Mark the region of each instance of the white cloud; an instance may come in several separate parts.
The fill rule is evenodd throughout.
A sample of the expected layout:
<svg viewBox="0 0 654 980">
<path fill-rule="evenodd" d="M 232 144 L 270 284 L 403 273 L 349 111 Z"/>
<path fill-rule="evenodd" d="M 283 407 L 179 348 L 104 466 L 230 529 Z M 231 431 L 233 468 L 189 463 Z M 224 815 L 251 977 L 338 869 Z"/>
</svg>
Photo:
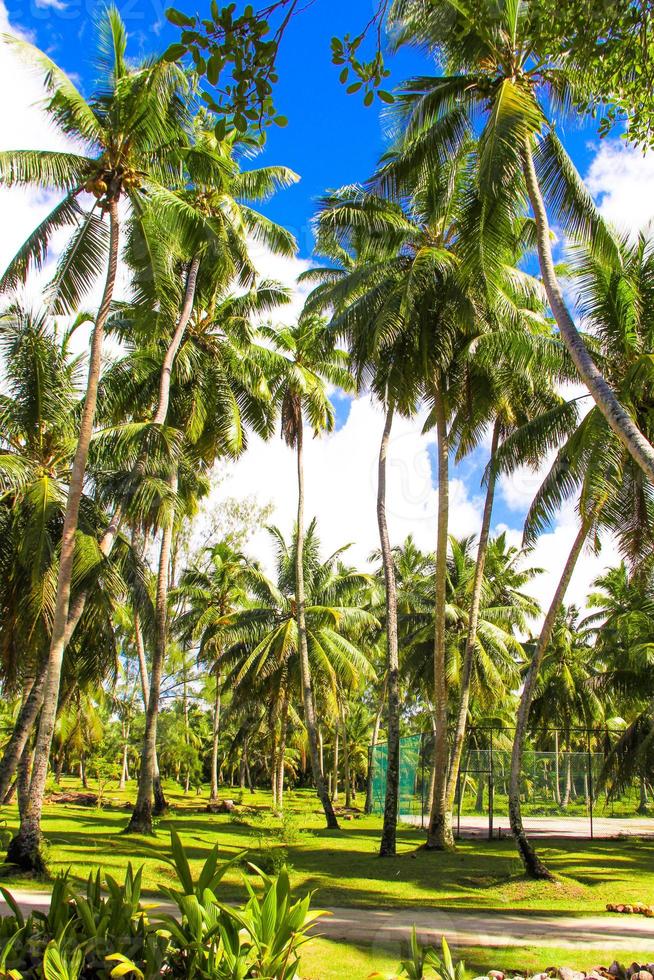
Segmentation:
<svg viewBox="0 0 654 980">
<path fill-rule="evenodd" d="M 525 587 L 525 591 L 537 599 L 544 614 L 550 605 L 580 525 L 573 501 L 561 509 L 551 530 L 541 535 L 533 548 L 526 556 L 524 566 L 528 568 L 538 568 L 543 571 Z M 577 562 L 565 599 L 566 604 L 574 604 L 583 610 L 593 582 L 608 567 L 618 563 L 620 558 L 614 539 L 606 534 L 602 539 L 600 552 L 596 554 L 589 547 L 585 547 Z M 506 530 L 509 542 L 517 547 L 521 544 L 521 533 L 513 529 L 501 527 L 497 530 Z M 541 617 L 532 625 L 535 632 L 542 621 Z"/>
<path fill-rule="evenodd" d="M 0 86 L 7 95 L 0 104 L 0 150 L 15 149 L 46 149 L 56 151 L 77 151 L 76 145 L 53 126 L 43 108 L 43 104 L 46 94 L 39 76 L 9 44 L 2 43 L 0 54 Z M 0 241 L 0 268 L 4 269 L 28 236 L 47 215 L 60 199 L 61 195 L 34 189 L 12 188 L 0 190 L 0 211 L 3 217 L 3 231 Z M 66 232 L 54 236 L 52 254 L 48 261 L 48 269 L 31 279 L 26 295 L 29 300 L 36 301 L 52 269 L 52 263 L 67 239 Z M 26 39 L 25 33 L 10 24 L 5 5 L 0 1 L 0 31 Z"/>
<path fill-rule="evenodd" d="M 43 9 L 52 9 L 58 12 L 62 12 L 67 9 L 67 4 L 61 0 L 35 0 L 36 7 Z"/>
<path fill-rule="evenodd" d="M 306 445 L 307 517 L 317 516 L 325 552 L 352 541 L 348 561 L 364 564 L 378 545 L 375 504 L 378 447 L 383 423 L 381 410 L 365 397 L 351 400 L 347 419 L 337 432 L 314 441 L 307 432 Z M 389 455 L 387 496 L 390 531 L 393 543 L 401 543 L 410 532 L 425 551 L 435 548 L 437 500 L 433 467 L 433 434 L 421 435 L 424 417 L 411 421 L 396 419 Z M 272 518 L 288 535 L 295 519 L 296 481 L 294 455 L 278 437 L 265 444 L 255 437 L 243 459 L 228 468 L 228 476 L 215 491 L 215 497 L 234 496 L 245 499 L 255 491 L 261 504 L 271 500 L 276 510 Z M 654 163 L 621 146 L 603 142 L 590 169 L 589 183 L 607 216 L 628 221 L 633 228 L 654 213 Z M 0 86 L 12 95 L 0 103 L 0 148 L 75 148 L 51 127 L 39 105 L 44 93 L 38 79 L 5 47 L 0 58 Z M 0 266 L 4 266 L 22 242 L 57 200 L 55 195 L 15 190 L 0 192 L 3 232 L 0 242 Z M 529 561 L 546 569 L 533 588 L 544 606 L 549 602 L 576 529 L 572 506 L 561 512 L 550 534 L 543 535 Z M 460 468 L 450 481 L 451 532 L 459 537 L 478 532 L 482 505 L 478 468 Z M 311 260 L 273 257 L 266 250 L 256 246 L 252 252 L 261 274 L 295 288 L 293 301 L 275 318 L 287 323 L 295 321 L 309 289 L 295 287 L 297 275 L 311 267 Z M 521 472 L 500 481 L 499 498 L 514 512 L 517 525 L 543 475 Z M 610 543 L 599 558 L 584 553 L 568 593 L 570 600 L 582 604 L 589 583 L 616 555 Z M 251 542 L 252 551 L 271 568 L 271 549 L 263 530 Z M 5 6 L 0 0 L 0 32 L 11 30 Z M 37 0 L 54 8 L 64 4 L 64 0 Z M 509 528 L 510 539 L 519 544 L 520 530 Z M 98 300 L 96 294 L 88 299 L 89 308 Z M 123 296 L 127 285 L 124 279 L 118 292 Z"/>
<path fill-rule="evenodd" d="M 596 198 L 602 213 L 622 231 L 636 233 L 654 218 L 654 153 L 646 153 L 620 140 L 610 139 L 601 142 L 587 174 L 586 181 L 591 192 Z"/>
<path fill-rule="evenodd" d="M 346 560 L 366 565 L 370 553 L 379 547 L 376 513 L 377 460 L 383 424 L 382 410 L 367 397 L 352 400 L 347 420 L 338 431 L 314 440 L 309 431 L 305 431 L 306 519 L 316 516 L 325 553 L 347 543 L 353 543 Z M 400 543 L 411 533 L 421 548 L 432 551 L 435 546 L 437 502 L 429 455 L 431 435 L 421 435 L 422 419 L 410 421 L 397 418 L 391 440 L 388 460 L 387 505 L 390 535 L 393 543 Z M 231 467 L 228 476 L 217 492 L 217 498 L 228 496 L 245 497 L 254 490 L 261 503 L 271 501 L 275 508 L 271 522 L 278 523 L 285 534 L 290 534 L 295 518 L 297 499 L 295 456 L 278 437 L 266 443 L 254 438 L 242 459 Z M 458 535 L 468 535 L 479 530 L 481 503 L 471 496 L 463 481 L 455 478 L 450 484 L 451 530 Z M 251 541 L 252 550 L 270 569 L 272 553 L 264 531 Z"/>
</svg>

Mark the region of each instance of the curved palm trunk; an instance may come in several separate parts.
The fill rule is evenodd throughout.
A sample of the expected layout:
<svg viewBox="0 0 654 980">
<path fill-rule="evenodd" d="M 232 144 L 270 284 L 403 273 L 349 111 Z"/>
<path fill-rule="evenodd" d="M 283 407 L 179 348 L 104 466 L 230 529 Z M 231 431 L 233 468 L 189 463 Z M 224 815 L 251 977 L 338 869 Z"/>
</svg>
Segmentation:
<svg viewBox="0 0 654 980">
<path fill-rule="evenodd" d="M 123 726 L 123 746 L 121 768 L 121 774 L 119 784 L 119 789 L 124 789 L 129 777 L 128 753 L 129 747 L 129 734 L 130 726 L 128 724 Z"/>
<path fill-rule="evenodd" d="M 158 570 L 155 609 L 156 632 L 146 716 L 146 722 L 136 803 L 126 831 L 132 833 L 152 834 L 153 799 L 155 778 L 157 723 L 159 707 L 161 680 L 167 648 L 168 620 L 168 612 L 167 608 L 169 571 L 174 524 L 174 515 L 170 514 L 162 532 Z M 171 489 L 175 492 L 177 488 L 177 474 L 170 478 Z"/>
<path fill-rule="evenodd" d="M 42 706 L 48 669 L 48 661 L 46 657 L 40 666 L 31 686 L 27 697 L 22 704 L 9 740 L 5 748 L 0 765 L 0 801 L 5 799 L 26 744 L 32 732 Z M 66 647 L 83 611 L 86 599 L 86 592 L 79 592 L 71 603 L 64 639 L 64 646 Z"/>
<path fill-rule="evenodd" d="M 486 557 L 490 532 L 496 477 L 492 467 L 499 443 L 500 431 L 500 422 L 496 420 L 493 429 L 490 458 L 490 468 L 479 539 L 469 617 L 468 629 L 464 657 L 459 705 L 445 796 L 444 821 L 446 826 L 452 827 L 454 802 L 465 738 L 471 687 L 472 673 Z"/>
<path fill-rule="evenodd" d="M 562 338 L 580 376 L 611 428 L 649 480 L 654 482 L 654 448 L 642 433 L 615 394 L 594 362 L 579 333 L 567 307 L 556 274 L 552 254 L 549 224 L 533 161 L 531 142 L 527 139 L 523 152 L 523 166 L 527 189 L 536 225 L 539 262 L 548 301 Z"/>
<path fill-rule="evenodd" d="M 173 336 L 167 349 L 162 363 L 157 406 L 152 420 L 154 424 L 163 425 L 166 420 L 169 405 L 172 368 L 192 312 L 194 303 L 200 264 L 200 259 L 196 255 L 189 266 L 183 303 Z M 119 502 L 99 543 L 99 549 L 105 558 L 111 554 L 125 515 L 125 505 Z M 67 631 L 66 646 L 69 641 L 83 613 L 89 591 L 82 590 L 71 607 Z M 144 472 L 144 460 L 140 457 L 135 463 L 132 475 L 139 478 Z"/>
<path fill-rule="evenodd" d="M 284 685 L 284 690 L 280 714 L 280 734 L 278 750 L 276 773 L 277 782 L 276 793 L 276 807 L 279 814 L 283 814 L 284 783 L 286 746 L 288 730 L 289 696 L 288 682 Z"/>
<path fill-rule="evenodd" d="M 139 663 L 139 671 L 144 709 L 147 715 L 149 699 L 149 677 L 142 630 L 138 611 L 134 608 L 134 629 L 135 641 Z M 161 813 L 165 811 L 167 804 L 161 784 L 157 753 L 155 744 L 154 773 L 154 799 L 155 803 L 154 812 Z"/>
<path fill-rule="evenodd" d="M 378 466 L 377 517 L 385 584 L 386 628 L 387 650 L 386 658 L 388 707 L 387 712 L 387 767 L 383 825 L 379 853 L 381 857 L 396 855 L 396 839 L 398 811 L 400 751 L 399 658 L 396 576 L 388 529 L 386 510 L 386 480 L 388 448 L 393 420 L 393 408 L 389 406 L 387 410 L 380 448 Z M 369 776 L 369 794 L 372 788 L 372 780 Z"/>
<path fill-rule="evenodd" d="M 345 805 L 346 809 L 351 809 L 352 803 L 352 784 L 350 768 L 350 754 L 347 730 L 347 716 L 345 703 L 341 702 L 341 721 L 343 737 L 343 753 L 344 777 Z"/>
<path fill-rule="evenodd" d="M 33 753 L 32 748 L 28 742 L 24 749 L 17 769 L 16 790 L 19 814 L 21 818 L 25 811 L 29 795 L 29 788 L 31 777 L 33 762 Z"/>
<path fill-rule="evenodd" d="M 540 859 L 525 832 L 522 821 L 520 795 L 520 785 L 525 741 L 531 705 L 541 663 L 552 633 L 558 611 L 562 603 L 575 567 L 588 533 L 589 525 L 584 521 L 577 533 L 543 624 L 536 649 L 526 676 L 518 710 L 511 762 L 509 789 L 509 817 L 512 832 L 527 874 L 535 879 L 553 879 L 552 875 Z"/>
<path fill-rule="evenodd" d="M 103 295 L 92 334 L 86 392 L 82 409 L 78 439 L 72 466 L 61 540 L 60 559 L 47 673 L 45 681 L 43 703 L 35 747 L 34 762 L 28 797 L 18 833 L 9 844 L 8 860 L 26 870 L 45 872 L 45 865 L 40 851 L 42 807 L 50 752 L 55 725 L 62 667 L 69 613 L 75 541 L 89 449 L 92 436 L 100 375 L 104 330 L 109 313 L 115 285 L 119 252 L 120 227 L 117 200 L 111 200 L 109 207 L 110 236 L 108 266 Z"/>
<path fill-rule="evenodd" d="M 219 772 L 218 765 L 221 710 L 221 681 L 220 674 L 217 673 L 214 703 L 212 733 L 211 785 L 210 802 L 216 802 L 218 799 L 218 776 Z"/>
<path fill-rule="evenodd" d="M 444 400 L 441 390 L 437 389 L 434 395 L 438 449 L 438 533 L 436 555 L 434 663 L 434 711 L 435 725 L 433 763 L 434 773 L 434 787 L 426 847 L 430 849 L 451 849 L 454 845 L 451 822 L 447 825 L 445 810 L 445 796 L 448 762 L 447 714 L 448 700 L 445 648 L 445 625 L 449 504 L 449 443 Z"/>
<path fill-rule="evenodd" d="M 304 483 L 303 460 L 303 430 L 300 422 L 297 435 L 297 469 L 298 491 L 296 561 L 296 611 L 302 692 L 304 712 L 304 720 L 308 735 L 312 772 L 316 790 L 324 811 L 328 829 L 340 829 L 327 789 L 320 764 L 316 719 L 308 652 L 305 611 L 305 595 L 303 557 L 304 547 Z"/>
<path fill-rule="evenodd" d="M 43 696 L 48 666 L 47 659 L 40 666 L 27 696 L 22 703 L 10 738 L 5 748 L 0 766 L 0 800 L 4 801 L 9 791 L 19 763 L 31 734 L 43 701 Z"/>
</svg>

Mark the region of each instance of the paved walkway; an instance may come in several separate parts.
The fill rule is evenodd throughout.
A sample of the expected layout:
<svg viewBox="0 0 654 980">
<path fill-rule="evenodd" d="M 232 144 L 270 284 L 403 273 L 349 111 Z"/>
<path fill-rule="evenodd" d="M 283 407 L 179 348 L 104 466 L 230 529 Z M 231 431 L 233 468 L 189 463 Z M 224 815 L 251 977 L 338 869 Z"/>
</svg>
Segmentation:
<svg viewBox="0 0 654 980">
<path fill-rule="evenodd" d="M 590 822 L 588 817 L 542 817 L 524 817 L 523 822 L 528 834 L 533 837 L 543 837 L 586 838 L 590 836 Z M 634 818 L 600 817 L 595 816 L 593 822 L 593 836 L 597 839 L 610 839 L 627 836 L 654 837 L 654 818 Z M 488 837 L 488 815 L 461 815 L 461 837 Z M 509 837 L 511 833 L 508 817 L 495 815 L 494 822 L 494 837 Z M 407 815 L 401 817 L 401 821 L 421 826 L 421 816 Z"/>
<path fill-rule="evenodd" d="M 654 961 L 654 920 L 639 916 L 614 916 L 560 917 L 548 915 L 496 912 L 448 911 L 424 908 L 406 909 L 355 909 L 331 908 L 317 924 L 313 931 L 330 939 L 357 942 L 373 946 L 383 946 L 408 938 L 414 925 L 422 943 L 439 944 L 442 934 L 456 946 L 530 946 L 643 951 Z M 50 893 L 13 889 L 12 893 L 25 914 L 33 909 L 45 910 L 49 907 Z M 0 898 L 0 914 L 8 914 L 6 903 Z M 170 910 L 170 904 L 162 902 L 160 908 Z"/>
</svg>

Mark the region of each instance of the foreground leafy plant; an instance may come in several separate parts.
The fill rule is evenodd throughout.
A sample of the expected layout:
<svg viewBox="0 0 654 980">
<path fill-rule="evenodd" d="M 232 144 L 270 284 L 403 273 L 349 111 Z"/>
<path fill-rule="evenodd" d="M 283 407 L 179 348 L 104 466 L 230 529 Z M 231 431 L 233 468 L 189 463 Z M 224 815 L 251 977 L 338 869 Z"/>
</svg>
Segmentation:
<svg viewBox="0 0 654 980">
<path fill-rule="evenodd" d="M 32 912 L 26 919 L 10 893 L 1 891 L 13 914 L 0 919 L 0 978 L 11 980 L 76 980 L 80 977 L 153 979 L 160 976 L 228 980 L 256 977 L 271 980 L 292 980 L 299 966 L 298 950 L 307 939 L 307 930 L 321 913 L 309 911 L 311 894 L 293 903 L 287 869 L 272 879 L 253 867 L 263 883 L 263 895 L 258 895 L 246 879 L 249 900 L 240 911 L 220 902 L 216 891 L 227 870 L 243 856 L 220 863 L 217 844 L 195 878 L 177 833 L 171 832 L 171 859 L 180 887 L 165 890 L 177 912 L 148 916 L 153 907 L 141 904 L 142 868 L 135 872 L 130 864 L 123 885 L 105 875 L 106 894 L 102 891 L 100 871 L 88 878 L 85 894 L 75 891 L 66 875 L 55 881 L 49 912 Z"/>
<path fill-rule="evenodd" d="M 403 976 L 413 980 L 422 980 L 430 975 L 440 980 L 465 980 L 465 965 L 463 961 L 454 962 L 449 946 L 444 936 L 441 939 L 441 955 L 432 947 L 423 948 L 418 941 L 414 925 L 412 932 L 408 957 L 400 962 L 398 973 L 386 980 L 400 980 Z M 383 977 L 381 973 L 372 973 L 370 977 Z"/>
</svg>

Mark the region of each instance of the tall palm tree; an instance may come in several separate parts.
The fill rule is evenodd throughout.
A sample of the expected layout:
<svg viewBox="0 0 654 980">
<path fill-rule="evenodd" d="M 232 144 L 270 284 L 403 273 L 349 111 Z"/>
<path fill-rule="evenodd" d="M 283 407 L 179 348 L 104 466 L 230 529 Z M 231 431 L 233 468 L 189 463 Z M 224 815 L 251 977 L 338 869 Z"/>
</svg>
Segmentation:
<svg viewBox="0 0 654 980">
<path fill-rule="evenodd" d="M 579 526 L 542 627 L 521 694 L 512 758 L 509 810 L 512 829 L 527 872 L 534 877 L 552 877 L 526 836 L 522 822 L 520 802 L 520 782 L 524 741 L 528 728 L 529 713 L 540 667 L 576 564 L 586 541 L 606 527 L 616 533 L 622 550 L 637 565 L 651 549 L 651 485 L 615 433 L 597 405 L 581 421 L 564 442 L 527 515 L 525 534 L 528 541 L 544 528 L 563 501 L 578 493 Z M 642 235 L 636 243 L 621 242 L 617 255 L 605 257 L 583 247 L 574 254 L 572 286 L 577 288 L 580 314 L 591 326 L 603 353 L 603 369 L 611 385 L 636 418 L 641 430 L 650 434 L 648 354 L 652 333 L 651 307 L 649 301 L 654 250 Z M 498 469 L 515 464 L 528 445 L 530 453 L 543 456 L 551 449 L 553 433 L 558 441 L 558 426 L 543 428 L 536 419 L 508 437 L 497 456 Z"/>
<path fill-rule="evenodd" d="M 459 461 L 478 447 L 487 431 L 488 424 L 492 425 L 489 459 L 485 474 L 486 492 L 479 535 L 474 577 L 471 590 L 467 637 L 461 675 L 458 710 L 455 725 L 444 805 L 446 822 L 450 827 L 466 730 L 479 614 L 481 606 L 496 482 L 495 459 L 499 448 L 508 435 L 530 420 L 539 419 L 542 428 L 551 428 L 554 416 L 560 434 L 571 429 L 577 418 L 574 406 L 569 410 L 565 399 L 554 390 L 554 383 L 566 380 L 566 365 L 555 345 L 549 344 L 550 334 L 538 313 L 524 309 L 526 329 L 517 337 L 512 329 L 500 329 L 480 340 L 466 367 L 468 374 L 467 387 L 475 397 L 463 399 L 452 425 Z M 521 370 L 516 372 L 515 341 L 528 357 Z M 536 466 L 539 461 L 532 456 L 531 460 Z"/>
<path fill-rule="evenodd" d="M 326 785 L 320 762 L 314 695 L 308 649 L 306 621 L 306 600 L 304 578 L 304 425 L 306 420 L 316 436 L 324 431 L 332 431 L 335 421 L 334 410 L 327 393 L 326 383 L 335 384 L 347 391 L 353 390 L 353 380 L 348 368 L 348 358 L 345 352 L 337 348 L 335 335 L 317 315 L 309 314 L 301 317 L 295 327 L 268 331 L 268 336 L 278 354 L 278 377 L 275 382 L 277 399 L 280 406 L 282 437 L 288 446 L 296 450 L 298 495 L 296 533 L 296 611 L 302 685 L 302 702 L 309 743 L 313 778 L 329 829 L 338 829 L 338 824 Z"/>
<path fill-rule="evenodd" d="M 226 628 L 233 623 L 235 614 L 245 599 L 249 561 L 243 554 L 237 551 L 225 540 L 206 549 L 204 562 L 200 562 L 185 570 L 172 598 L 182 602 L 182 611 L 176 621 L 176 630 L 182 641 L 199 642 L 198 659 L 209 664 L 215 687 L 212 728 L 211 779 L 210 801 L 215 802 L 218 798 L 218 767 L 224 644 Z"/>
<path fill-rule="evenodd" d="M 536 3 L 487 0 L 475 4 L 460 0 L 394 0 L 388 19 L 397 44 L 417 44 L 435 55 L 446 70 L 443 76 L 415 78 L 406 83 L 399 96 L 399 107 L 406 121 L 405 166 L 425 166 L 452 154 L 468 137 L 478 114 L 484 119 L 479 142 L 480 206 L 472 211 L 474 241 L 469 253 L 481 276 L 491 276 L 496 261 L 495 247 L 505 228 L 529 201 L 535 224 L 540 269 L 552 314 L 579 374 L 613 432 L 648 477 L 654 481 L 654 447 L 601 369 L 575 325 L 556 275 L 548 216 L 548 211 L 573 239 L 582 237 L 605 255 L 616 255 L 616 246 L 558 137 L 551 119 L 574 103 L 574 85 L 564 63 L 540 58 Z"/>
<path fill-rule="evenodd" d="M 71 334 L 86 319 L 83 314 L 74 321 L 70 330 L 58 335 L 50 317 L 44 313 L 32 314 L 14 305 L 0 319 L 0 342 L 5 360 L 4 391 L 0 399 L 3 432 L 0 441 L 0 508 L 3 525 L 0 650 L 5 691 L 22 690 L 22 703 L 0 765 L 0 799 L 5 797 L 22 755 L 30 755 L 27 745 L 40 704 L 56 591 L 57 555 L 64 515 L 70 462 L 74 452 L 83 360 L 70 353 Z M 105 516 L 88 493 L 83 496 L 73 563 L 75 596 L 83 588 L 89 593 L 88 607 L 81 623 L 79 641 L 72 647 L 63 666 L 65 675 L 71 668 L 71 658 L 84 660 L 90 669 L 102 660 L 112 601 L 125 587 L 120 566 L 125 557 L 122 545 L 111 563 L 104 563 L 97 549 L 97 535 Z"/>
<path fill-rule="evenodd" d="M 283 303 L 288 298 L 272 284 L 263 283 L 254 290 L 257 274 L 249 255 L 248 239 L 260 241 L 279 254 L 294 255 L 296 244 L 292 235 L 245 203 L 265 200 L 279 188 L 290 186 L 298 177 L 285 167 L 271 166 L 245 171 L 240 168 L 240 155 L 251 151 L 250 140 L 233 134 L 221 142 L 197 126 L 191 144 L 180 152 L 181 171 L 175 193 L 168 196 L 171 221 L 149 211 L 132 224 L 128 253 L 132 279 L 132 303 L 111 321 L 112 328 L 122 342 L 151 350 L 152 342 L 166 340 L 159 373 L 157 398 L 152 404 L 150 417 L 141 419 L 143 448 L 134 463 L 130 482 L 137 485 L 143 479 L 150 442 L 167 419 L 173 365 L 191 318 L 197 321 L 196 300 L 201 296 L 202 317 L 209 322 L 225 299 L 224 290 L 235 279 L 249 291 L 228 315 L 239 320 L 247 333 L 247 318 L 268 308 L 268 304 Z M 109 556 L 126 512 L 128 500 L 119 498 L 100 543 L 103 553 Z M 114 422 L 119 424 L 124 416 L 126 402 L 115 385 L 106 392 L 113 405 Z M 67 634 L 71 635 L 84 607 L 81 595 L 70 614 Z"/>
<path fill-rule="evenodd" d="M 188 92 L 188 83 L 180 69 L 162 60 L 149 61 L 135 69 L 129 67 L 125 58 L 126 34 L 116 8 L 108 8 L 99 28 L 98 65 L 101 75 L 97 93 L 87 102 L 69 79 L 46 55 L 24 42 L 13 41 L 44 75 L 49 98 L 46 109 L 60 131 L 87 147 L 87 155 L 46 151 L 4 151 L 0 156 L 0 182 L 7 186 L 30 185 L 65 192 L 65 197 L 27 240 L 0 280 L 0 288 L 9 289 L 25 278 L 32 265 L 39 266 L 47 253 L 53 232 L 61 228 L 78 225 L 58 264 L 53 283 L 54 300 L 63 311 L 73 311 L 94 280 L 105 253 L 107 257 L 105 284 L 91 338 L 87 384 L 72 464 L 62 535 L 51 643 L 29 798 L 19 833 L 11 843 L 11 858 L 22 866 L 43 868 L 39 851 L 41 811 L 51 742 L 53 736 L 70 601 L 75 539 L 95 413 L 104 333 L 112 302 L 120 249 L 119 203 L 126 196 L 136 213 L 144 209 L 147 196 L 158 197 L 162 211 L 167 207 L 162 183 L 171 151 L 187 142 L 184 131 L 187 115 L 183 97 Z M 95 202 L 86 212 L 77 201 L 84 191 L 95 196 Z M 101 219 L 107 213 L 110 233 Z"/>
<path fill-rule="evenodd" d="M 595 682 L 598 672 L 594 667 L 596 652 L 588 641 L 588 636 L 580 627 L 578 610 L 573 606 L 561 607 L 553 629 L 548 647 L 544 654 L 531 708 L 530 721 L 532 729 L 555 727 L 561 731 L 564 750 L 571 751 L 575 727 L 590 729 L 602 723 L 604 716 L 604 704 L 598 696 Z M 571 790 L 571 762 L 568 754 L 564 794 L 560 794 L 560 786 L 556 786 L 556 796 L 564 809 L 569 804 Z"/>
<path fill-rule="evenodd" d="M 592 611 L 581 623 L 587 635 L 594 644 L 594 656 L 600 673 L 594 680 L 595 689 L 624 721 L 624 730 L 609 747 L 600 780 L 610 796 L 620 794 L 638 779 L 641 785 L 641 806 L 645 806 L 645 783 L 651 780 L 654 737 L 654 667 L 652 655 L 652 627 L 654 603 L 650 554 L 643 565 L 630 573 L 625 562 L 607 571 L 594 582 L 594 591 L 588 596 L 588 606 Z"/>
<path fill-rule="evenodd" d="M 395 855 L 399 799 L 400 734 L 400 674 L 397 611 L 397 586 L 386 509 L 386 482 L 387 460 L 394 415 L 413 415 L 420 390 L 420 375 L 416 376 L 415 353 L 403 332 L 396 339 L 384 337 L 385 300 L 392 299 L 402 275 L 406 275 L 409 264 L 402 253 L 403 246 L 414 239 L 418 229 L 396 204 L 356 188 L 345 188 L 322 200 L 318 215 L 317 250 L 340 264 L 338 268 L 313 269 L 302 275 L 301 280 L 321 283 L 307 300 L 308 307 L 332 308 L 332 326 L 347 339 L 359 387 L 370 386 L 385 412 L 379 452 L 377 486 L 377 516 L 385 590 L 386 663 L 385 690 L 387 701 L 386 724 L 386 790 L 380 856 Z"/>
<path fill-rule="evenodd" d="M 247 445 L 246 427 L 250 425 L 264 437 L 272 433 L 272 402 L 266 378 L 271 352 L 255 343 L 255 332 L 248 318 L 276 305 L 286 295 L 273 285 L 263 283 L 260 296 L 255 289 L 241 296 L 224 295 L 224 286 L 207 281 L 204 288 L 199 287 L 197 304 L 173 365 L 163 453 L 148 462 L 154 469 L 134 486 L 134 463 L 113 475 L 108 487 L 127 487 L 133 498 L 134 516 L 149 523 L 151 511 L 162 508 L 153 521 L 161 530 L 155 609 L 155 634 L 138 796 L 129 827 L 133 832 L 150 833 L 152 828 L 152 794 L 155 772 L 157 718 L 162 674 L 167 649 L 169 569 L 175 521 L 182 519 L 180 488 L 184 484 L 189 501 L 201 488 L 193 482 L 204 479 L 217 457 L 237 457 Z M 155 344 L 149 349 L 135 349 L 115 368 L 118 392 L 111 404 L 115 411 L 117 400 L 131 400 L 132 411 L 138 415 L 159 398 L 162 344 Z M 108 448 L 133 444 L 132 426 L 107 435 Z M 130 463 L 130 453 L 123 450 L 110 454 Z M 141 445 L 137 442 L 131 451 L 138 457 Z"/>
<path fill-rule="evenodd" d="M 226 684 L 232 688 L 234 698 L 250 697 L 253 690 L 261 693 L 261 699 L 272 701 L 270 714 L 276 727 L 279 721 L 279 740 L 273 752 L 273 796 L 277 810 L 282 810 L 282 780 L 288 711 L 296 691 L 302 697 L 305 673 L 297 614 L 297 533 L 289 545 L 278 528 L 270 529 L 276 552 L 276 578 L 274 582 L 254 568 L 249 573 L 250 599 L 233 618 L 233 626 L 224 629 L 226 640 L 232 642 L 225 652 L 225 663 L 231 665 Z M 305 602 L 306 651 L 312 683 L 312 693 L 317 705 L 330 703 L 333 710 L 341 690 L 357 687 L 361 681 L 373 678 L 374 672 L 365 650 L 369 634 L 379 627 L 376 620 L 366 607 L 366 593 L 372 586 L 371 578 L 344 565 L 341 556 L 347 548 L 341 548 L 323 560 L 314 519 L 306 529 L 303 551 Z"/>
</svg>

